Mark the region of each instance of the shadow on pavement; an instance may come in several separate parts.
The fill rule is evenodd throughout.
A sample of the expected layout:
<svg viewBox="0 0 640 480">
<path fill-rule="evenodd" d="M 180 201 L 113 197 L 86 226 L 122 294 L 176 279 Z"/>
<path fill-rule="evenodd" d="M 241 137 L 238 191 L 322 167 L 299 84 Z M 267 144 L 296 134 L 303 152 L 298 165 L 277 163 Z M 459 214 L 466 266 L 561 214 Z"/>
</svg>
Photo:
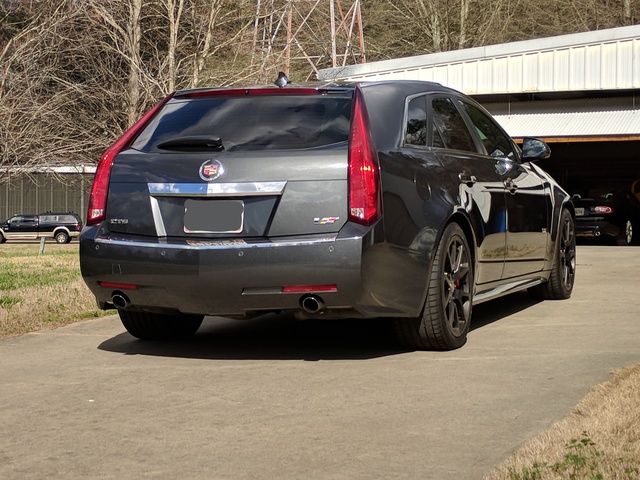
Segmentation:
<svg viewBox="0 0 640 480">
<path fill-rule="evenodd" d="M 541 302 L 541 300 L 537 300 L 533 298 L 526 292 L 519 292 L 491 301 L 480 304 L 473 307 L 473 317 L 471 325 L 471 331 L 485 326 L 511 315 L 525 310 Z"/>
<path fill-rule="evenodd" d="M 123 333 L 104 342 L 97 348 L 101 350 L 129 355 L 141 355 L 226 360 L 230 359 L 241 360 L 259 359 L 266 360 L 304 360 L 309 361 L 349 359 L 362 360 L 406 353 L 411 351 L 397 345 L 391 321 L 382 319 L 378 320 L 317 320 L 297 321 L 292 316 L 271 314 L 251 319 L 235 320 L 218 317 L 206 317 L 197 334 L 190 340 L 175 342 L 155 342 L 138 340 L 127 333 Z M 472 330 L 483 327 L 512 314 L 523 310 L 537 303 L 526 294 L 515 294 L 508 297 L 474 307 Z"/>
</svg>

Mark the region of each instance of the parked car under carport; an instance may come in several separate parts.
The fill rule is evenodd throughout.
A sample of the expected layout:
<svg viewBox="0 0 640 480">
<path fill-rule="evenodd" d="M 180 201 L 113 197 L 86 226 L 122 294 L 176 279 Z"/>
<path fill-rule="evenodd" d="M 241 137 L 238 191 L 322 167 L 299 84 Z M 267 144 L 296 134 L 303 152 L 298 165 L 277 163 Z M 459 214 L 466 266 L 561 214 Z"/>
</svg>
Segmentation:
<svg viewBox="0 0 640 480">
<path fill-rule="evenodd" d="M 576 217 L 576 235 L 583 237 L 596 237 L 605 236 L 613 238 L 619 246 L 630 245 L 637 242 L 637 234 L 640 218 L 640 180 L 633 181 L 599 180 L 598 182 L 580 189 L 575 189 L 572 198 L 575 207 Z"/>
</svg>

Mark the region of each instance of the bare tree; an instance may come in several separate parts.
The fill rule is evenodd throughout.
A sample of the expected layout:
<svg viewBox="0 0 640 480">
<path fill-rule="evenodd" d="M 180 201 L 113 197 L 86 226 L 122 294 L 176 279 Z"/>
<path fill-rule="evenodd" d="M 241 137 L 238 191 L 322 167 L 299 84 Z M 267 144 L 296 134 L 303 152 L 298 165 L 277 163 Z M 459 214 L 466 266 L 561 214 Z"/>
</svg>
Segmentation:
<svg viewBox="0 0 640 480">
<path fill-rule="evenodd" d="M 194 0 L 191 9 L 191 21 L 189 27 L 189 35 L 191 39 L 191 49 L 187 56 L 191 61 L 191 80 L 188 86 L 195 87 L 200 86 L 202 82 L 224 85 L 234 83 L 242 79 L 251 78 L 254 71 L 246 60 L 250 55 L 250 40 L 251 26 L 254 21 L 252 2 L 237 2 L 233 8 L 227 0 Z"/>
<path fill-rule="evenodd" d="M 330 3 L 318 1 L 258 0 L 53 0 L 28 3 L 0 1 L 0 179 L 14 168 L 31 169 L 49 166 L 89 164 L 98 160 L 101 152 L 159 98 L 173 90 L 207 84 L 220 85 L 271 80 L 290 58 L 294 80 L 304 80 L 312 58 L 313 68 L 331 65 L 337 51 L 347 51 L 349 40 L 344 46 L 331 37 L 329 26 L 336 18 L 330 13 Z M 448 50 L 631 24 L 639 16 L 638 0 L 491 0 L 363 0 L 362 7 L 368 59 L 372 60 Z M 337 23 L 335 31 L 351 33 L 347 16 Z"/>
<path fill-rule="evenodd" d="M 141 29 L 142 13 L 142 0 L 89 0 L 88 3 L 95 14 L 101 21 L 99 28 L 107 33 L 109 41 L 103 43 L 107 55 L 116 53 L 128 66 L 127 70 L 128 82 L 127 88 L 123 93 L 126 99 L 127 122 L 130 126 L 140 114 L 141 80 L 142 75 L 141 44 L 142 33 Z"/>
<path fill-rule="evenodd" d="M 0 132 L 0 164 L 3 168 L 0 172 L 0 177 L 19 167 L 25 171 L 63 164 L 81 163 L 85 161 L 87 153 L 103 142 L 105 122 L 96 115 L 97 107 L 95 99 L 103 96 L 108 99 L 105 91 L 91 82 L 86 76 L 87 56 L 91 54 L 85 38 L 78 38 L 84 27 L 88 27 L 88 20 L 82 11 L 74 7 L 72 3 L 61 1 L 48 3 L 49 9 L 37 13 L 29 24 L 7 42 L 0 53 L 0 62 L 3 66 L 2 79 L 0 86 L 0 116 L 5 123 Z"/>
</svg>

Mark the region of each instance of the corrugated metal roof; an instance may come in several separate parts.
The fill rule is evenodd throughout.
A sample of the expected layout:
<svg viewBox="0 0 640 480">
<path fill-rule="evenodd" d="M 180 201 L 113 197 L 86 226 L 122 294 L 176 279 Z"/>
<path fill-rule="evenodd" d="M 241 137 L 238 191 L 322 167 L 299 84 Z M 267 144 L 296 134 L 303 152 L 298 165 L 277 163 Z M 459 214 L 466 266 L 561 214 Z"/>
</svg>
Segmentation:
<svg viewBox="0 0 640 480">
<path fill-rule="evenodd" d="M 574 34 L 417 56 L 330 69 L 321 70 L 318 77 L 323 80 L 332 79 L 367 80 L 406 79 L 434 81 L 456 89 L 468 94 L 498 94 L 522 92 L 543 92 L 609 90 L 640 88 L 640 25 Z"/>
<path fill-rule="evenodd" d="M 525 102 L 484 103 L 485 106 L 512 137 L 519 138 L 526 136 L 542 137 L 550 140 L 574 138 L 584 140 L 601 137 L 640 139 L 640 109 L 634 96 L 620 98 L 571 99 Z"/>
</svg>

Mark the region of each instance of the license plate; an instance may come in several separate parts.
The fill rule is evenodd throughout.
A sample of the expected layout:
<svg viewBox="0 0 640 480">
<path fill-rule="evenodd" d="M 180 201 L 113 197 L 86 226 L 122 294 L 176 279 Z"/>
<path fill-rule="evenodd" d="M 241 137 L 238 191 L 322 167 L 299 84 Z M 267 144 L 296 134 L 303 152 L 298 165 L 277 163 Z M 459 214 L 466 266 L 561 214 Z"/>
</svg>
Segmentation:
<svg viewBox="0 0 640 480">
<path fill-rule="evenodd" d="M 244 211 L 244 202 L 241 200 L 186 200 L 185 204 L 184 225 L 184 229 L 185 233 L 239 233 L 243 231 Z"/>
<path fill-rule="evenodd" d="M 584 216 L 585 214 L 585 209 L 583 208 L 575 208 L 575 215 L 578 216 Z"/>
</svg>

